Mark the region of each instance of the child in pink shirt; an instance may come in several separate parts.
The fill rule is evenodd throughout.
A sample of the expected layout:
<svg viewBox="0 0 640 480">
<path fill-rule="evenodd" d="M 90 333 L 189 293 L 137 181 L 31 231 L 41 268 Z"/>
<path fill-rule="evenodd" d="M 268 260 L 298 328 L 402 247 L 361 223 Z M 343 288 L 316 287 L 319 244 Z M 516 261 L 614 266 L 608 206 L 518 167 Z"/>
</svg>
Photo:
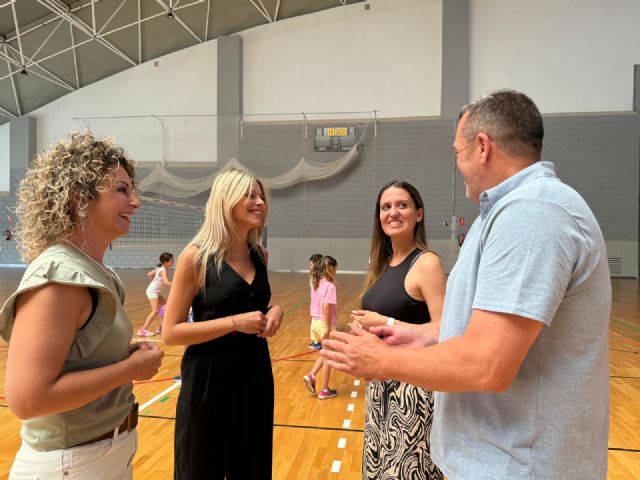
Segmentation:
<svg viewBox="0 0 640 480">
<path fill-rule="evenodd" d="M 310 255 L 309 262 L 309 277 L 310 291 L 312 296 L 315 287 L 316 288 L 319 282 L 322 277 L 322 273 L 320 267 L 320 262 L 324 255 L 317 253 Z M 317 350 L 321 349 L 320 339 L 315 338 L 312 327 L 311 329 L 312 324 L 310 322 L 310 340 L 309 347 L 313 348 Z"/>
<path fill-rule="evenodd" d="M 337 262 L 332 256 L 324 256 L 320 262 L 320 268 L 323 275 L 319 278 L 312 278 L 312 286 L 310 312 L 311 316 L 311 330 L 312 340 L 319 343 L 323 338 L 328 338 L 331 328 L 335 326 L 337 319 L 336 304 L 337 298 L 335 281 Z M 329 388 L 329 380 L 331 369 L 322 356 L 315 363 L 310 373 L 304 376 L 305 385 L 308 391 L 316 396 L 316 375 L 322 368 L 323 376 L 322 389 L 317 393 L 317 397 L 322 400 L 337 396 L 337 391 Z"/>
</svg>

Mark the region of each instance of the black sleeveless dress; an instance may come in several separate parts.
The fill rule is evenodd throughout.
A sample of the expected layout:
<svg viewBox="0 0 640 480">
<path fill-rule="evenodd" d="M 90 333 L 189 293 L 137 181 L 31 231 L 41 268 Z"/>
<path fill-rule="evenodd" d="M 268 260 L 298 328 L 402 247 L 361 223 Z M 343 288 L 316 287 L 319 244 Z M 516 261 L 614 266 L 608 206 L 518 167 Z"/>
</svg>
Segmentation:
<svg viewBox="0 0 640 480">
<path fill-rule="evenodd" d="M 401 480 L 405 479 L 420 480 L 443 480 L 443 475 L 431 459 L 429 437 L 432 423 L 433 405 L 433 397 L 431 391 L 394 380 L 386 381 L 372 380 L 367 383 L 362 478 L 369 480 Z M 394 267 L 388 266 L 376 283 L 363 296 L 362 303 L 365 310 L 373 311 L 385 316 L 393 317 L 408 323 L 421 324 L 431 321 L 426 303 L 412 298 L 406 291 L 404 284 L 406 275 L 416 260 L 424 251 L 416 249 L 400 264 Z"/>
<path fill-rule="evenodd" d="M 272 464 L 274 383 L 267 340 L 258 336 L 234 332 L 204 343 L 188 346 L 182 361 L 182 384 L 177 404 L 174 443 L 175 461 L 173 478 L 181 480 L 268 480 L 272 478 Z M 214 264 L 209 265 L 204 289 L 194 297 L 192 305 L 195 322 L 259 310 L 266 314 L 271 295 L 265 264 L 257 253 L 251 249 L 250 256 L 256 271 L 254 280 L 250 285 L 224 262 L 220 275 L 216 274 Z"/>
</svg>

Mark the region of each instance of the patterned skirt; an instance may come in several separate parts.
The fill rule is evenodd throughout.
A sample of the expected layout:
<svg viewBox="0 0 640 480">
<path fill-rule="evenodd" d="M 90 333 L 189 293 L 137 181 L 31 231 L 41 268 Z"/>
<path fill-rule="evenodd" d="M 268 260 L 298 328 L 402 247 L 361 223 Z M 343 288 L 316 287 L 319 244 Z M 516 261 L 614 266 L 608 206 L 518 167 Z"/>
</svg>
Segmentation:
<svg viewBox="0 0 640 480">
<path fill-rule="evenodd" d="M 368 383 L 366 393 L 366 413 L 364 439 L 362 478 L 366 480 L 443 480 L 443 475 L 431 459 L 429 437 L 432 423 L 433 403 L 433 396 L 431 391 L 396 381 L 383 381 L 373 380 Z"/>
</svg>

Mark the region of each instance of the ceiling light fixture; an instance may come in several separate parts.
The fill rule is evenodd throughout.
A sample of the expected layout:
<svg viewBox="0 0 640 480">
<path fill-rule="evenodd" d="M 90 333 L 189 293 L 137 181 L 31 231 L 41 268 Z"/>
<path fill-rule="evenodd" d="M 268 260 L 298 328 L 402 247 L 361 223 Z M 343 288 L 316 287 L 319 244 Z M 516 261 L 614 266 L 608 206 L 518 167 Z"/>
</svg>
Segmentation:
<svg viewBox="0 0 640 480">
<path fill-rule="evenodd" d="M 169 9 L 166 16 L 168 17 L 166 18 L 174 18 L 173 11 L 172 9 Z"/>
<path fill-rule="evenodd" d="M 22 69 L 20 70 L 20 74 L 25 75 L 25 76 L 28 75 L 28 72 L 25 66 L 22 66 Z"/>
</svg>

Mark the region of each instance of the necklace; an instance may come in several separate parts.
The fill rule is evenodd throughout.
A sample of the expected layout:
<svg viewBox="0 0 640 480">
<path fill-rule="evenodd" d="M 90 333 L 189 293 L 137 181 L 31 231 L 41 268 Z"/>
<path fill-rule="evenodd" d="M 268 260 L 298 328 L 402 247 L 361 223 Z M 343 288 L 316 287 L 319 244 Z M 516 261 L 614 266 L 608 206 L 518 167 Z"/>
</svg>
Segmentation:
<svg viewBox="0 0 640 480">
<path fill-rule="evenodd" d="M 228 256 L 236 258 L 240 258 L 246 256 L 248 252 L 248 251 L 241 252 L 239 253 L 228 251 L 227 254 Z"/>
<path fill-rule="evenodd" d="M 72 242 L 66 239 L 61 240 L 72 247 L 78 252 L 88 259 L 94 264 L 99 267 L 100 270 L 105 273 L 105 274 L 111 281 L 112 277 L 112 274 L 108 268 L 101 262 L 97 261 L 90 256 L 84 251 Z"/>
<path fill-rule="evenodd" d="M 246 279 L 246 262 L 249 252 L 247 251 L 243 253 L 238 253 L 226 252 L 226 254 L 229 258 L 227 259 L 227 263 L 232 262 L 234 263 L 239 261 L 240 257 L 243 260 L 238 271 L 237 265 L 231 266 L 243 279 Z"/>
</svg>

